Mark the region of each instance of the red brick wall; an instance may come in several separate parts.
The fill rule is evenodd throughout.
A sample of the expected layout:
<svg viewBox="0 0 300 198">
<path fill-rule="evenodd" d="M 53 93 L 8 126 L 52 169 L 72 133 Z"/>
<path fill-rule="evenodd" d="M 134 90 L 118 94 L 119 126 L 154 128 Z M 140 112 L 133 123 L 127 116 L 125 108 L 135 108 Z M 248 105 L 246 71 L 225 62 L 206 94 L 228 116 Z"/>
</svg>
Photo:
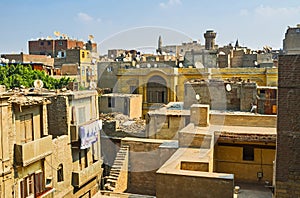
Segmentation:
<svg viewBox="0 0 300 198">
<path fill-rule="evenodd" d="M 29 54 L 33 54 L 40 55 L 40 54 L 45 55 L 49 55 L 53 56 L 54 52 L 54 41 L 52 40 L 45 40 L 45 39 L 43 40 L 30 41 L 28 42 L 29 48 Z M 43 42 L 43 46 L 42 44 Z"/>
<path fill-rule="evenodd" d="M 278 105 L 277 138 L 276 174 L 276 187 L 275 189 L 276 197 L 299 197 L 300 193 L 300 56 L 296 55 L 281 55 L 279 58 L 278 83 Z"/>
</svg>

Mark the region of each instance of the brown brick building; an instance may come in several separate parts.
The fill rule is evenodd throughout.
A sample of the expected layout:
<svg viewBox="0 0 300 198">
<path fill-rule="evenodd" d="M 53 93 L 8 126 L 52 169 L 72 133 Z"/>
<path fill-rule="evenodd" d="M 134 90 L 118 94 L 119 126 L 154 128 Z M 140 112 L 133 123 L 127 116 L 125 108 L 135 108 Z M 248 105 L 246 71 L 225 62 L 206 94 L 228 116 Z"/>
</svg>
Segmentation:
<svg viewBox="0 0 300 198">
<path fill-rule="evenodd" d="M 63 39 L 56 39 L 58 40 L 50 39 L 41 39 L 30 41 L 28 41 L 29 50 L 29 54 L 42 55 L 49 55 L 54 58 L 55 57 L 59 56 L 58 52 L 67 50 L 68 49 L 77 48 L 75 47 L 82 49 L 84 45 L 84 42 L 82 41 L 74 40 L 66 38 L 61 38 Z"/>
<path fill-rule="evenodd" d="M 278 112 L 277 145 L 276 168 L 276 190 L 275 188 L 276 197 L 299 197 L 300 193 L 300 121 L 299 123 L 300 115 L 300 105 L 299 101 L 300 93 L 300 59 L 299 55 L 279 55 L 278 98 Z"/>
</svg>

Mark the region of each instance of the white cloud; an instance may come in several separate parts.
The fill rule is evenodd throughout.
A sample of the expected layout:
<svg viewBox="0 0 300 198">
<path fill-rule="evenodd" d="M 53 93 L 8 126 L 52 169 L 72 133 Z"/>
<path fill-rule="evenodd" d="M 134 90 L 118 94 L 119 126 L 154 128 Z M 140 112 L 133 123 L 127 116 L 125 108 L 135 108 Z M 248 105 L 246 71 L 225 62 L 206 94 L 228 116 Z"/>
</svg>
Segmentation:
<svg viewBox="0 0 300 198">
<path fill-rule="evenodd" d="M 180 5 L 182 4 L 181 0 L 169 0 L 166 2 L 162 2 L 158 5 L 162 8 L 166 8 L 171 6 Z"/>
<path fill-rule="evenodd" d="M 78 17 L 79 21 L 86 23 L 97 22 L 99 23 L 103 21 L 102 20 L 101 18 L 95 18 L 91 16 L 86 13 L 81 12 L 77 14 L 77 19 Z"/>
<path fill-rule="evenodd" d="M 282 7 L 280 8 L 276 8 L 268 6 L 261 5 L 254 10 L 254 14 L 259 15 L 257 16 L 270 17 L 290 17 L 299 15 L 300 11 L 300 7 L 290 7 L 286 8 Z"/>
<path fill-rule="evenodd" d="M 84 22 L 90 22 L 94 20 L 94 18 L 85 13 L 83 13 L 81 12 L 77 14 L 78 19 Z"/>
</svg>

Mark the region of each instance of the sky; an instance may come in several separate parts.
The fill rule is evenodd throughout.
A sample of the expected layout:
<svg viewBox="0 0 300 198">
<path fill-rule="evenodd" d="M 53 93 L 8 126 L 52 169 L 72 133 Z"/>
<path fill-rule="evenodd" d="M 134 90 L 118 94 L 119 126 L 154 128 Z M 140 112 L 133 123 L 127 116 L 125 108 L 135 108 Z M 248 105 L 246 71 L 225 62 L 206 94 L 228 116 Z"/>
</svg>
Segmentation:
<svg viewBox="0 0 300 198">
<path fill-rule="evenodd" d="M 222 46 L 234 43 L 238 40 L 240 45 L 255 49 L 261 49 L 266 45 L 276 49 L 282 48 L 282 41 L 288 26 L 294 27 L 300 23 L 300 0 L 253 0 L 249 1 L 233 0 L 221 0 L 215 1 L 197 0 L 80 0 L 1 0 L 0 23 L 2 25 L 0 37 L 0 54 L 7 53 L 28 53 L 28 41 L 32 39 L 51 37 L 55 38 L 54 30 L 68 35 L 70 38 L 88 40 L 89 35 L 94 35 L 94 41 L 98 43 L 98 49 L 101 54 L 107 53 L 107 49 L 115 49 L 119 48 L 148 50 L 156 48 L 159 37 L 161 34 L 163 45 L 179 44 L 196 40 L 204 44 L 204 34 L 206 30 L 213 30 L 217 33 L 216 44 Z"/>
</svg>

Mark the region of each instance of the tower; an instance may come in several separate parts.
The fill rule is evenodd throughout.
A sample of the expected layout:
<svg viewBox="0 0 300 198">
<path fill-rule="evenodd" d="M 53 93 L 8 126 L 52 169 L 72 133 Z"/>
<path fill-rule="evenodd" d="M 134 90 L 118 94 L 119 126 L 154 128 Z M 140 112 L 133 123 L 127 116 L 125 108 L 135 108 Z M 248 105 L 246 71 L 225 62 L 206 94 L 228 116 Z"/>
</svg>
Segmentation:
<svg viewBox="0 0 300 198">
<path fill-rule="evenodd" d="M 206 50 L 210 50 L 214 49 L 215 43 L 216 33 L 212 30 L 207 30 L 205 34 L 204 32 L 205 42 L 205 48 Z"/>
<path fill-rule="evenodd" d="M 162 52 L 161 48 L 162 46 L 162 41 L 161 36 L 159 36 L 158 43 L 157 53 L 161 54 Z"/>
</svg>

